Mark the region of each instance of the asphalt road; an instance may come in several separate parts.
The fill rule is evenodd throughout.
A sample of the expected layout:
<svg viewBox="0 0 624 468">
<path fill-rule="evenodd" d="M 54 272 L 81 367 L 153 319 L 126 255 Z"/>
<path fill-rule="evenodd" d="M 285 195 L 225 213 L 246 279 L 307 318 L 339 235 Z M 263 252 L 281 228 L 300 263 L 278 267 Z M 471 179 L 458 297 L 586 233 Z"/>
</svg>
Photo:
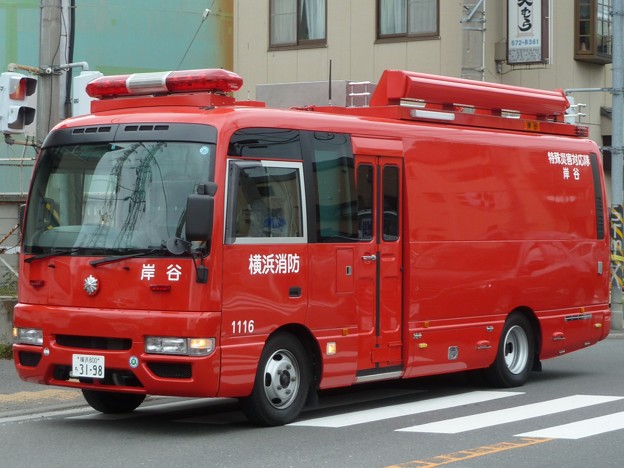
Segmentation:
<svg viewBox="0 0 624 468">
<path fill-rule="evenodd" d="M 0 361 L 0 467 L 109 467 L 160 466 L 276 467 L 432 468 L 440 466 L 455 468 L 498 468 L 502 466 L 533 468 L 546 466 L 574 468 L 623 466 L 624 453 L 624 334 L 612 334 L 607 340 L 587 349 L 544 362 L 544 372 L 533 374 L 526 386 L 510 389 L 493 389 L 474 383 L 463 374 L 370 385 L 359 385 L 346 390 L 323 392 L 319 408 L 307 409 L 295 424 L 274 428 L 257 428 L 247 423 L 235 400 L 151 398 L 134 413 L 126 415 L 102 415 L 85 406 L 79 391 L 40 386 L 18 381 L 10 361 Z"/>
<path fill-rule="evenodd" d="M 12 360 L 6 360 L 0 359 L 0 418 L 20 414 L 30 414 L 53 409 L 80 407 L 86 405 L 80 391 L 40 385 L 22 381 L 18 377 Z"/>
</svg>

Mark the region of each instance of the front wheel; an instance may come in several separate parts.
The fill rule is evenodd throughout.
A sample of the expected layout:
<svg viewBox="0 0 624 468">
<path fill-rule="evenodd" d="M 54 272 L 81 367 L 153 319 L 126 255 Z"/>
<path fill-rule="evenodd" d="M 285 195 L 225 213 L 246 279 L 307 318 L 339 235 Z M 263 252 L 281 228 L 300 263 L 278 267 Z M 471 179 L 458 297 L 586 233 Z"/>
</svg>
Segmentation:
<svg viewBox="0 0 624 468">
<path fill-rule="evenodd" d="M 117 414 L 130 412 L 137 408 L 145 399 L 146 395 L 88 390 L 81 390 L 86 401 L 93 409 L 106 414 Z"/>
<path fill-rule="evenodd" d="M 527 318 L 520 314 L 512 314 L 505 323 L 495 362 L 485 372 L 486 378 L 491 385 L 498 387 L 515 387 L 525 384 L 530 374 L 535 352 L 535 343 L 533 335 L 533 330 Z"/>
<path fill-rule="evenodd" d="M 275 426 L 287 424 L 297 418 L 305 404 L 309 389 L 311 372 L 309 363 L 304 348 L 298 340 L 290 334 L 282 333 L 270 338 L 266 344 L 261 356 L 252 392 L 250 396 L 240 400 L 242 408 L 247 417 L 254 423 L 263 426 Z"/>
</svg>

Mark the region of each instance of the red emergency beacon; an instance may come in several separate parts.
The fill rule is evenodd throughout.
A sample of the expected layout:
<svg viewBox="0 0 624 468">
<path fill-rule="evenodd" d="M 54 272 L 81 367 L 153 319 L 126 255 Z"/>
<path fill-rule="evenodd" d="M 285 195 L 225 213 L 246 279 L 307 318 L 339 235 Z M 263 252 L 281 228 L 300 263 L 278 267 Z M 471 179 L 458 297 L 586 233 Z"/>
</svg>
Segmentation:
<svg viewBox="0 0 624 468">
<path fill-rule="evenodd" d="M 170 71 L 164 72 L 140 73 L 127 75 L 105 76 L 96 79 L 87 85 L 86 92 L 90 97 L 101 99 L 129 96 L 139 96 L 159 94 L 194 93 L 204 92 L 225 93 L 237 91 L 242 87 L 243 79 L 238 74 L 222 69 L 200 69 L 196 70 Z"/>
</svg>

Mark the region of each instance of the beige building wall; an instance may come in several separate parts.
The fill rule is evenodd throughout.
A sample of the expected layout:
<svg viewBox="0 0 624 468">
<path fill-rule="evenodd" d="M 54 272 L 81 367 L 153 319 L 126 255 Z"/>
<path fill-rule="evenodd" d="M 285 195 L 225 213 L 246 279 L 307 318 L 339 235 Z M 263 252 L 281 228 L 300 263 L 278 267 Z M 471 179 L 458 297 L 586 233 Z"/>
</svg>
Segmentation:
<svg viewBox="0 0 624 468">
<path fill-rule="evenodd" d="M 478 0 L 440 0 L 440 37 L 436 39 L 376 44 L 376 0 L 327 0 L 327 46 L 319 48 L 269 51 L 269 0 L 234 0 L 234 70 L 244 78 L 244 86 L 238 94 L 239 99 L 255 99 L 256 85 L 290 82 L 322 81 L 328 79 L 330 60 L 332 65 L 332 79 L 377 82 L 383 70 L 389 68 L 410 70 L 457 77 L 461 76 L 464 52 L 462 17 L 465 11 L 464 4 L 474 3 Z M 545 89 L 600 88 L 610 86 L 611 66 L 574 61 L 574 0 L 550 0 L 550 41 L 551 59 L 549 64 L 511 67 L 504 63 L 498 67 L 495 58 L 495 45 L 506 40 L 506 0 L 486 0 L 485 17 L 483 75 L 486 81 Z M 610 106 L 610 96 L 605 92 L 591 93 L 573 93 L 576 101 L 587 105 L 583 122 L 590 125 L 590 136 L 602 145 L 600 106 Z"/>
</svg>

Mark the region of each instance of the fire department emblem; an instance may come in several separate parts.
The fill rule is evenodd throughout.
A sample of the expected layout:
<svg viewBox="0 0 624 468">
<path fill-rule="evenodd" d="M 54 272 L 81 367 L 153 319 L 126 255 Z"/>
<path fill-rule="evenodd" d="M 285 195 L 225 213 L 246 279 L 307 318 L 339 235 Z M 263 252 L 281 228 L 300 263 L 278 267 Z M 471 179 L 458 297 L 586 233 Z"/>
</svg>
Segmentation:
<svg viewBox="0 0 624 468">
<path fill-rule="evenodd" d="M 85 291 L 89 296 L 93 296 L 94 295 L 98 292 L 99 288 L 99 280 L 95 277 L 92 275 L 87 276 L 84 281 L 83 287 Z"/>
</svg>

